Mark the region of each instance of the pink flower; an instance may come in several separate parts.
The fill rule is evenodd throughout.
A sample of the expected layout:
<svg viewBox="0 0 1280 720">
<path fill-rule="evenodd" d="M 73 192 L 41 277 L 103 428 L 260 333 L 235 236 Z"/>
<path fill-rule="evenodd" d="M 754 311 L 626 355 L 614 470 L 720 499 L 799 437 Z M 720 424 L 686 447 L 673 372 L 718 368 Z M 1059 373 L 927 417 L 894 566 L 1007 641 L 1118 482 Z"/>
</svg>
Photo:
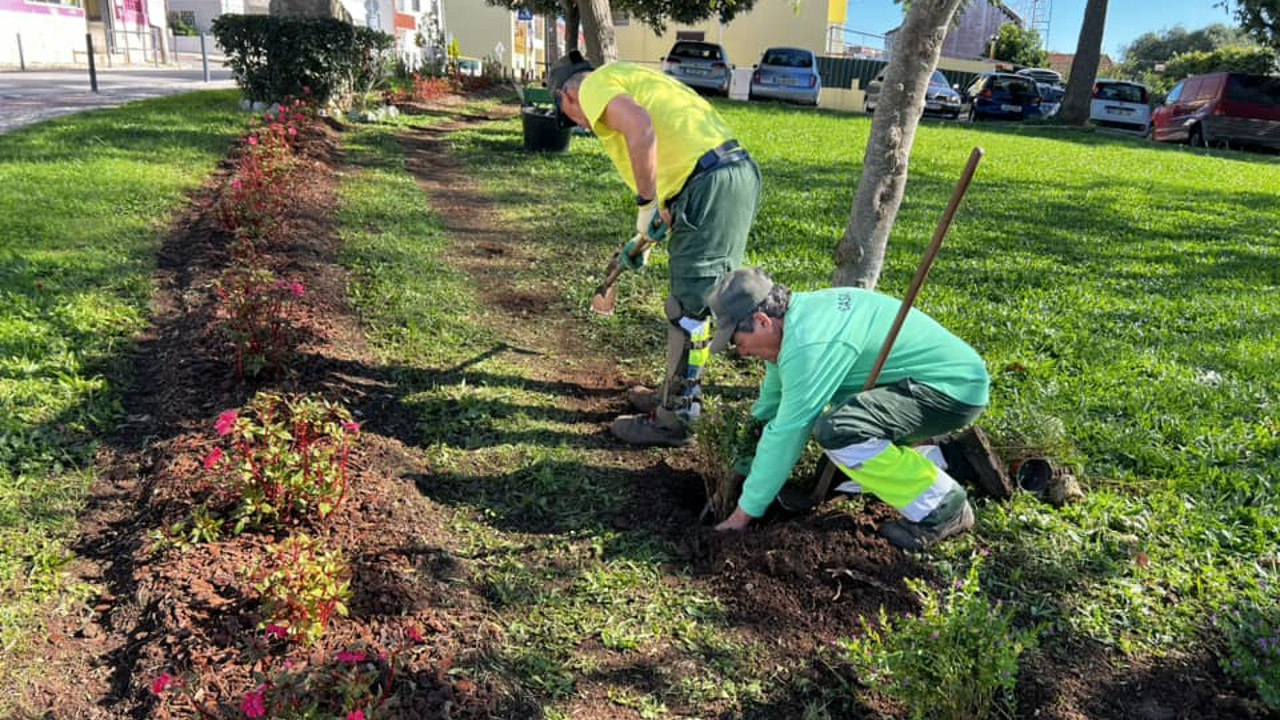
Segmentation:
<svg viewBox="0 0 1280 720">
<path fill-rule="evenodd" d="M 337 655 L 337 659 L 341 662 L 351 664 L 357 664 L 366 661 L 366 656 L 363 652 L 353 651 L 340 651 Z"/>
<path fill-rule="evenodd" d="M 296 297 L 302 297 L 305 290 L 304 286 L 301 283 L 295 282 L 289 285 L 289 291 Z"/>
<path fill-rule="evenodd" d="M 247 143 L 252 146 L 256 146 L 258 144 L 258 140 L 256 136 L 249 136 L 247 139 Z"/>
<path fill-rule="evenodd" d="M 268 624 L 265 630 L 267 634 L 279 638 L 284 639 L 288 639 L 288 629 L 283 626 L 275 624 Z"/>
<path fill-rule="evenodd" d="M 203 462 L 204 468 L 207 470 L 211 470 L 223 459 L 223 450 L 219 447 L 215 447 L 207 454 Z"/>
<path fill-rule="evenodd" d="M 346 720 L 366 720 L 364 713 L 360 710 L 354 710 L 348 714 Z"/>
<path fill-rule="evenodd" d="M 165 672 L 154 680 L 151 685 L 151 692 L 159 697 L 174 681 L 174 679 L 169 673 Z"/>
<path fill-rule="evenodd" d="M 296 136 L 297 132 L 296 128 L 290 126 L 287 131 L 289 136 L 291 137 Z"/>
<path fill-rule="evenodd" d="M 232 180 L 232 187 L 235 189 L 240 189 L 242 186 L 242 182 L 239 178 Z"/>
<path fill-rule="evenodd" d="M 257 718 L 264 717 L 266 713 L 264 694 L 260 689 L 245 695 L 241 704 L 241 710 L 247 718 Z"/>
<path fill-rule="evenodd" d="M 264 115 L 263 119 L 268 123 L 273 122 L 274 118 L 272 114 L 269 113 Z"/>
<path fill-rule="evenodd" d="M 228 434 L 233 430 L 238 418 L 237 413 L 233 410 L 229 410 L 220 414 L 215 426 L 218 435 L 222 436 Z"/>
<path fill-rule="evenodd" d="M 407 631 L 408 637 L 417 643 L 425 643 L 426 639 L 417 627 L 409 627 Z"/>
<path fill-rule="evenodd" d="M 343 428 L 349 432 L 354 433 L 358 433 L 360 429 L 360 423 L 352 421 L 347 421 L 342 423 Z"/>
</svg>

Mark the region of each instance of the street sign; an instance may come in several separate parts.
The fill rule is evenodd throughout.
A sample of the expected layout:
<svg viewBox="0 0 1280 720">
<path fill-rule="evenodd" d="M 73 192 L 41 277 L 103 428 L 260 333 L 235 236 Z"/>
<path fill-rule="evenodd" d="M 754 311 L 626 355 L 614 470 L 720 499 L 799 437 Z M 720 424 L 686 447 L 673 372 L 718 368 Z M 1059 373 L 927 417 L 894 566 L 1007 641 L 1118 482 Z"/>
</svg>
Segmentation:
<svg viewBox="0 0 1280 720">
<path fill-rule="evenodd" d="M 525 8 L 520 8 L 517 12 L 517 20 L 523 22 L 532 21 L 533 17 L 532 10 Z"/>
</svg>

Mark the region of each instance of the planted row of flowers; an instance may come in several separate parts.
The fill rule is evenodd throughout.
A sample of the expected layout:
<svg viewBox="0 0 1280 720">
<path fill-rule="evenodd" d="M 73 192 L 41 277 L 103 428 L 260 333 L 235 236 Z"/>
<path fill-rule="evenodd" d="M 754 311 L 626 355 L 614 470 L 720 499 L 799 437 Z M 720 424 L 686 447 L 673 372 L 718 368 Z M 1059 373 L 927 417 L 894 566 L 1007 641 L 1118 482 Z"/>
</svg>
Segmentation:
<svg viewBox="0 0 1280 720">
<path fill-rule="evenodd" d="M 401 657 L 426 640 L 411 626 L 394 652 L 366 647 L 344 649 L 323 666 L 290 659 L 292 648 L 315 645 L 334 618 L 346 615 L 351 593 L 352 569 L 340 550 L 329 547 L 322 529 L 350 496 L 350 460 L 360 438 L 360 428 L 347 409 L 318 395 L 287 395 L 263 389 L 242 408 L 222 412 L 214 425 L 215 439 L 201 464 L 203 473 L 196 483 L 199 503 L 185 521 L 171 529 L 169 542 L 176 547 L 215 542 L 246 533 L 267 533 L 284 539 L 267 545 L 263 557 L 243 570 L 239 579 L 246 596 L 256 600 L 257 634 L 244 648 L 244 664 L 255 668 L 253 684 L 235 703 L 195 686 L 194 678 L 171 669 L 154 678 L 150 689 L 166 705 L 180 701 L 201 717 L 337 717 L 352 720 L 370 720 L 388 703 Z M 235 378 L 271 377 L 287 363 L 295 339 L 293 309 L 306 292 L 300 279 L 279 277 L 267 263 L 283 229 L 291 196 L 305 178 L 297 142 L 318 130 L 316 115 L 305 100 L 292 100 L 265 114 L 235 149 L 232 169 L 213 209 L 222 227 L 231 234 L 228 265 L 214 285 L 220 327 L 234 348 Z"/>
</svg>

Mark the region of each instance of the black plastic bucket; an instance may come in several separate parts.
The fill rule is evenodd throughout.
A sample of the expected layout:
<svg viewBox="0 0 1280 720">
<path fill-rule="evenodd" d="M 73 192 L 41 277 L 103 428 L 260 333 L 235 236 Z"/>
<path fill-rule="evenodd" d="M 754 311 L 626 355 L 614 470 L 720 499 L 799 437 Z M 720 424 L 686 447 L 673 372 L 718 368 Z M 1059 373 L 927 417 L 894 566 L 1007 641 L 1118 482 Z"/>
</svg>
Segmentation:
<svg viewBox="0 0 1280 720">
<path fill-rule="evenodd" d="M 570 129 L 560 127 L 554 110 L 549 111 L 531 107 L 524 107 L 522 111 L 523 137 L 525 149 L 531 151 L 562 152 L 568 149 L 570 139 Z"/>
</svg>

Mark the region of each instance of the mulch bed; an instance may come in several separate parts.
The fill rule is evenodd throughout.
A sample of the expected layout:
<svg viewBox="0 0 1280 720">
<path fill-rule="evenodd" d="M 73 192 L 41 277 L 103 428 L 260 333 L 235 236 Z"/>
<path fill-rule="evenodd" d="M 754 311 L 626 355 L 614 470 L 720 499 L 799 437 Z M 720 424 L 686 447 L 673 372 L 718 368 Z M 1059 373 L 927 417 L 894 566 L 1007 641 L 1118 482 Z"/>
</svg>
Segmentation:
<svg viewBox="0 0 1280 720">
<path fill-rule="evenodd" d="M 40 650 L 44 671 L 27 700 L 47 718 L 241 717 L 239 700 L 262 681 L 255 675 L 290 661 L 299 672 L 329 673 L 339 651 L 368 647 L 398 657 L 400 680 L 382 710 L 391 718 L 537 717 L 541 710 L 524 694 L 468 675 L 502 639 L 465 560 L 454 553 L 441 506 L 422 490 L 428 467 L 411 444 L 403 444 L 415 421 L 398 407 L 396 381 L 372 360 L 357 319 L 344 297 L 348 279 L 336 260 L 338 248 L 331 217 L 342 156 L 340 131 L 326 127 L 303 148 L 307 164 L 282 235 L 268 255 L 277 274 L 306 284 L 296 317 L 302 341 L 287 373 L 254 384 L 234 380 L 231 345 L 217 331 L 211 283 L 228 263 L 228 235 L 217 227 L 209 206 L 223 176 L 215 177 L 177 221 L 161 250 L 152 328 L 138 342 L 135 383 L 124 399 L 129 420 L 100 452 L 100 473 L 76 548 L 80 575 L 107 588 L 88 614 L 50 618 L 50 633 Z M 324 526 L 301 528 L 343 550 L 355 570 L 350 617 L 336 620 L 316 646 L 306 649 L 265 641 L 243 574 L 278 537 L 251 533 L 210 543 L 156 550 L 155 539 L 200 501 L 201 460 L 216 439 L 212 426 L 219 412 L 242 406 L 262 386 L 286 392 L 318 392 L 349 407 L 362 423 L 363 441 L 354 461 L 353 496 Z M 769 642 L 781 663 L 800 664 L 815 683 L 831 683 L 806 662 L 885 607 L 892 616 L 918 609 L 903 579 L 924 575 L 923 567 L 876 536 L 875 528 L 891 511 L 875 502 L 856 515 L 833 503 L 810 515 L 728 537 L 696 523 L 703 501 L 700 482 L 686 455 L 637 469 L 634 496 L 616 522 L 619 528 L 642 528 L 669 540 L 697 582 L 721 599 L 732 623 Z M 1020 713 L 1027 718 L 1262 718 L 1257 705 L 1230 690 L 1207 655 L 1182 662 L 1178 672 L 1153 668 L 1141 676 L 1112 667 L 1102 651 L 1042 661 L 1023 672 Z M 493 237 L 462 243 L 457 261 L 485 287 L 520 262 L 518 237 L 502 243 L 503 229 L 477 211 L 478 197 L 433 134 L 419 134 L 408 146 L 408 163 L 432 196 L 433 207 L 456 234 L 489 222 Z M 602 358 L 580 400 L 592 418 L 623 410 L 618 392 L 631 381 Z M 555 355 L 530 357 L 541 379 L 582 388 L 581 369 L 565 370 Z M 503 320 L 547 312 L 544 298 L 489 308 Z M 638 717 L 588 686 L 583 693 L 601 696 L 581 717 Z M 161 703 L 151 691 L 151 682 L 169 671 L 189 689 Z M 806 698 L 780 702 L 761 717 L 799 717 Z M 577 352 L 570 332 L 561 327 L 564 358 Z M 861 707 L 859 716 L 874 717 L 893 708 Z M 620 464 L 638 457 L 619 447 Z"/>
</svg>

